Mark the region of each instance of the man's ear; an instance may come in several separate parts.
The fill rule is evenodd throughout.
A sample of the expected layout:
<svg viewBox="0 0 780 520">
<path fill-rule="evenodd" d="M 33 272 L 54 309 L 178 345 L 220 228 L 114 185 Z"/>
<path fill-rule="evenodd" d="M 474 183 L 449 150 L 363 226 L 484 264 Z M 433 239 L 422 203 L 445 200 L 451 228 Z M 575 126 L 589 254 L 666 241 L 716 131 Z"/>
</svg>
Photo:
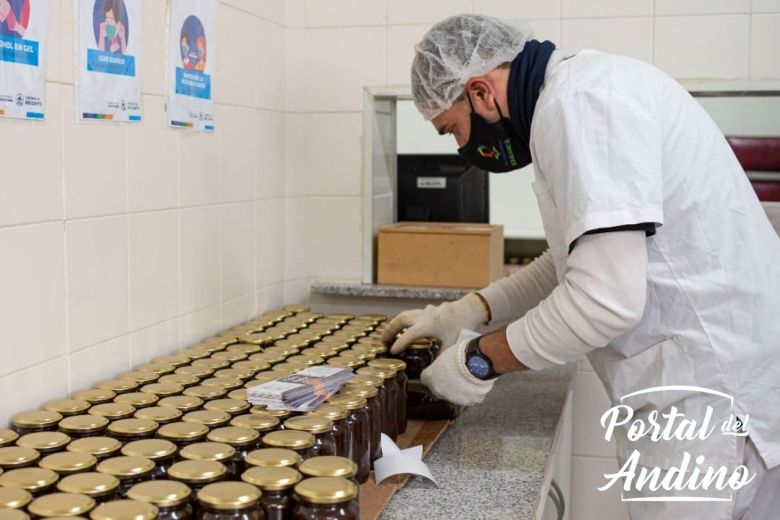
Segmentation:
<svg viewBox="0 0 780 520">
<path fill-rule="evenodd" d="M 466 85 L 466 92 L 470 97 L 475 111 L 491 120 L 493 116 L 498 117 L 498 112 L 496 108 L 495 89 L 489 80 L 484 76 L 470 78 Z"/>
</svg>

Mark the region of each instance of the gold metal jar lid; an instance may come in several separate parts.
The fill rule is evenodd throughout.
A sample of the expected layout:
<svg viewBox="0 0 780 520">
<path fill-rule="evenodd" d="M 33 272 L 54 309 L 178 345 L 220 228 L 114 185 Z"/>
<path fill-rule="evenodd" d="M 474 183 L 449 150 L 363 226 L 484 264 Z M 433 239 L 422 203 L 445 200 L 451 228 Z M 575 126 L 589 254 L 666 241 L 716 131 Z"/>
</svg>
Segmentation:
<svg viewBox="0 0 780 520">
<path fill-rule="evenodd" d="M 89 410 L 89 414 L 99 416 L 105 417 L 111 420 L 118 420 L 132 417 L 136 410 L 134 406 L 126 403 L 105 403 L 103 404 L 95 405 Z"/>
<path fill-rule="evenodd" d="M 164 363 L 152 362 L 137 366 L 134 370 L 139 371 L 152 372 L 160 376 L 165 375 L 173 372 L 177 368 L 175 364 Z"/>
<path fill-rule="evenodd" d="M 154 406 L 138 410 L 133 417 L 140 419 L 155 421 L 158 425 L 162 425 L 181 420 L 182 415 L 182 411 L 172 407 L 166 406 Z"/>
<path fill-rule="evenodd" d="M 251 466 L 268 467 L 295 467 L 300 463 L 301 457 L 297 452 L 289 449 L 279 448 L 262 448 L 264 449 L 255 450 L 247 454 L 244 461 Z"/>
<path fill-rule="evenodd" d="M 115 392 L 117 395 L 134 391 L 139 387 L 139 384 L 133 381 L 114 379 L 116 380 L 103 381 L 94 386 L 96 389 L 109 390 Z"/>
<path fill-rule="evenodd" d="M 354 410 L 363 408 L 367 406 L 367 400 L 361 396 L 346 394 L 338 394 L 327 401 L 332 404 L 337 404 L 343 406 L 349 410 Z"/>
<path fill-rule="evenodd" d="M 39 466 L 45 469 L 51 470 L 61 475 L 90 471 L 95 468 L 98 459 L 89 453 L 77 453 L 66 451 L 49 455 L 45 457 L 40 461 Z"/>
<path fill-rule="evenodd" d="M 184 389 L 184 387 L 180 385 L 167 383 L 155 383 L 143 386 L 141 390 L 148 393 L 154 394 L 159 397 L 166 397 L 181 394 Z"/>
<path fill-rule="evenodd" d="M 41 457 L 38 451 L 32 448 L 13 446 L 7 446 L 9 447 L 0 448 L 0 467 L 6 470 L 16 468 L 22 466 L 29 465 L 37 461 Z"/>
<path fill-rule="evenodd" d="M 369 362 L 367 366 L 371 367 L 383 369 L 389 369 L 397 372 L 402 371 L 406 369 L 406 364 L 403 360 L 394 358 L 379 358 L 381 359 L 376 359 Z"/>
<path fill-rule="evenodd" d="M 292 417 L 283 422 L 285 429 L 293 430 L 304 431 L 317 435 L 331 431 L 333 428 L 333 421 L 323 416 L 311 416 L 305 415 Z"/>
<path fill-rule="evenodd" d="M 225 394 L 229 391 L 243 387 L 243 382 L 239 379 L 223 377 L 213 377 L 201 381 L 201 386 L 212 387 L 223 389 Z"/>
<path fill-rule="evenodd" d="M 174 396 L 163 398 L 158 402 L 158 406 L 175 408 L 183 413 L 185 413 L 196 410 L 202 407 L 204 401 L 197 396 L 182 395 L 180 396 Z"/>
<path fill-rule="evenodd" d="M 199 359 L 209 358 L 211 352 L 202 348 L 198 348 L 198 346 L 193 346 L 180 351 L 180 355 L 186 356 L 192 361 Z"/>
<path fill-rule="evenodd" d="M 101 473 L 109 474 L 121 479 L 144 475 L 150 473 L 154 470 L 155 466 L 154 462 L 148 458 L 135 456 L 119 456 L 104 460 L 98 464 L 97 471 Z"/>
<path fill-rule="evenodd" d="M 429 349 L 433 348 L 434 344 L 433 340 L 429 338 L 419 338 L 414 341 L 407 346 L 408 349 Z"/>
<path fill-rule="evenodd" d="M 289 489 L 295 486 L 303 478 L 300 472 L 291 467 L 269 467 L 255 466 L 242 473 L 241 478 L 243 481 L 258 487 L 263 491 L 279 491 Z"/>
<path fill-rule="evenodd" d="M 236 450 L 231 446 L 227 444 L 218 442 L 202 442 L 188 445 L 181 450 L 179 454 L 182 459 L 191 460 L 208 460 L 220 462 L 226 461 L 231 459 L 235 456 Z"/>
<path fill-rule="evenodd" d="M 236 352 L 248 355 L 256 353 L 261 351 L 261 347 L 259 345 L 244 343 L 239 343 L 232 345 L 228 346 L 226 350 L 228 352 Z"/>
<path fill-rule="evenodd" d="M 372 360 L 376 357 L 374 353 L 364 351 L 354 350 L 351 349 L 341 352 L 338 357 L 349 359 L 355 358 L 360 360 L 364 362 L 368 362 Z"/>
<path fill-rule="evenodd" d="M 167 355 L 155 357 L 152 361 L 153 363 L 157 363 L 173 365 L 176 367 L 184 366 L 190 363 L 190 358 L 186 354 L 176 353 L 178 354 Z"/>
<path fill-rule="evenodd" d="M 281 355 L 285 357 L 285 358 L 290 356 L 299 354 L 302 347 L 290 345 L 285 346 L 282 342 L 278 342 L 273 345 L 275 346 L 267 347 L 263 352 L 263 354 L 271 355 L 276 356 Z M 249 360 L 256 360 L 254 355 Z"/>
<path fill-rule="evenodd" d="M 185 441 L 197 439 L 204 437 L 208 433 L 209 428 L 203 424 L 187 422 L 182 421 L 168 424 L 161 427 L 157 432 L 157 436 L 164 439 L 169 439 L 175 441 Z"/>
<path fill-rule="evenodd" d="M 0 509 L 20 509 L 26 507 L 33 499 L 32 495 L 24 489 L 14 488 L 0 488 Z"/>
<path fill-rule="evenodd" d="M 157 395 L 143 391 L 139 392 L 132 392 L 119 395 L 115 399 L 116 403 L 128 404 L 138 409 L 149 407 L 154 405 L 160 399 Z"/>
<path fill-rule="evenodd" d="M 377 356 L 381 354 L 385 354 L 388 350 L 386 346 L 380 343 L 375 344 L 357 344 L 351 347 L 351 350 L 353 351 L 364 352 L 362 351 L 369 352 Z"/>
<path fill-rule="evenodd" d="M 175 444 L 169 441 L 162 439 L 145 439 L 131 442 L 122 447 L 121 451 L 124 456 L 133 457 L 141 457 L 156 461 L 171 457 L 176 454 L 177 448 Z"/>
<path fill-rule="evenodd" d="M 254 371 L 245 369 L 244 370 L 233 368 L 226 369 L 222 369 L 218 370 L 214 373 L 214 377 L 219 378 L 223 378 L 236 379 L 240 380 L 245 381 L 251 378 L 255 373 Z"/>
<path fill-rule="evenodd" d="M 246 360 L 244 361 L 240 361 L 232 365 L 233 369 L 246 370 L 250 370 L 255 374 L 262 371 L 270 369 L 270 364 L 266 362 L 262 361 L 252 360 Z"/>
<path fill-rule="evenodd" d="M 346 386 L 368 386 L 381 387 L 385 381 L 382 377 L 375 375 L 362 374 L 358 374 L 346 382 Z"/>
<path fill-rule="evenodd" d="M 116 393 L 110 390 L 100 389 L 89 389 L 76 392 L 71 395 L 71 398 L 86 401 L 93 405 L 97 405 L 110 402 L 116 397 Z"/>
<path fill-rule="evenodd" d="M 357 473 L 358 468 L 356 464 L 348 458 L 337 456 L 315 456 L 304 461 L 299 465 L 298 470 L 304 475 L 308 477 L 334 477 L 353 478 Z"/>
<path fill-rule="evenodd" d="M 227 389 L 214 386 L 206 386 L 201 385 L 188 388 L 183 391 L 183 395 L 193 397 L 197 397 L 204 401 L 207 401 L 223 397 L 227 394 Z"/>
<path fill-rule="evenodd" d="M 212 411 L 219 411 L 228 413 L 232 416 L 246 412 L 251 408 L 251 404 L 247 401 L 227 398 L 225 399 L 219 399 L 211 401 L 205 404 L 204 409 Z"/>
<path fill-rule="evenodd" d="M 90 513 L 90 520 L 154 520 L 158 517 L 159 511 L 154 505 L 133 500 L 116 500 L 99 505 Z"/>
<path fill-rule="evenodd" d="M 230 363 L 226 360 L 210 358 L 198 360 L 192 362 L 190 366 L 195 367 L 200 367 L 212 370 L 213 371 L 224 368 L 230 366 Z"/>
<path fill-rule="evenodd" d="M 187 502 L 192 494 L 191 489 L 185 484 L 180 482 L 167 480 L 158 480 L 156 481 L 148 481 L 139 483 L 133 486 L 127 493 L 128 498 L 141 502 L 148 503 L 160 508 L 167 508 L 179 506 Z"/>
<path fill-rule="evenodd" d="M 250 414 L 245 414 L 234 417 L 229 424 L 236 427 L 251 429 L 261 433 L 272 430 L 280 424 L 279 418 L 270 415 Z"/>
<path fill-rule="evenodd" d="M 253 429 L 231 426 L 211 430 L 206 437 L 209 441 L 229 444 L 232 446 L 246 446 L 257 442 L 260 436 L 259 432 Z"/>
<path fill-rule="evenodd" d="M 301 365 L 305 367 L 319 365 L 324 363 L 324 359 L 320 356 L 315 354 L 299 354 L 287 358 L 287 363 L 294 365 Z"/>
<path fill-rule="evenodd" d="M 12 430 L 8 429 L 0 429 L 0 447 L 5 447 L 13 445 L 19 437 L 19 434 Z"/>
<path fill-rule="evenodd" d="M 17 440 L 17 445 L 22 447 L 35 449 L 41 452 L 46 452 L 59 449 L 64 447 L 70 442 L 71 438 L 66 434 L 59 432 L 38 432 L 24 435 Z"/>
<path fill-rule="evenodd" d="M 297 365 L 284 362 L 276 365 L 272 367 L 272 371 L 278 379 L 287 375 L 291 375 L 301 371 L 307 367 L 304 365 Z"/>
<path fill-rule="evenodd" d="M 359 375 L 372 375 L 381 377 L 385 380 L 394 378 L 395 374 L 395 370 L 384 368 L 366 366 L 366 367 L 359 368 L 356 372 Z"/>
<path fill-rule="evenodd" d="M 347 358 L 339 356 L 328 359 L 326 362 L 327 365 L 354 370 L 364 366 L 365 362 L 357 358 Z"/>
<path fill-rule="evenodd" d="M 46 469 L 34 467 L 24 468 L 11 470 L 0 475 L 0 487 L 20 488 L 28 491 L 34 494 L 38 491 L 42 490 L 56 483 L 59 477 L 55 472 Z"/>
<path fill-rule="evenodd" d="M 253 406 L 250 410 L 250 414 L 255 414 L 275 417 L 282 421 L 285 419 L 293 416 L 294 412 L 288 410 L 274 409 L 268 409 L 261 405 L 256 405 L 258 406 Z"/>
<path fill-rule="evenodd" d="M 19 509 L 2 509 L 0 512 L 0 519 L 5 520 L 29 520 L 30 516 L 25 512 Z"/>
<path fill-rule="evenodd" d="M 215 353 L 211 356 L 211 359 L 224 360 L 231 363 L 247 359 L 249 354 L 242 352 L 229 351 L 228 350 Z"/>
<path fill-rule="evenodd" d="M 311 433 L 303 431 L 290 430 L 272 431 L 262 437 L 262 441 L 265 446 L 277 448 L 283 448 L 297 450 L 302 450 L 314 446 L 316 439 Z"/>
<path fill-rule="evenodd" d="M 37 517 L 53 517 L 76 516 L 87 513 L 95 507 L 95 501 L 90 497 L 82 494 L 68 493 L 52 493 L 35 499 L 28 507 L 28 511 Z"/>
<path fill-rule="evenodd" d="M 369 335 L 369 336 L 358 339 L 357 342 L 359 344 L 373 345 L 379 343 L 381 343 L 381 339 L 379 339 L 373 336 Z"/>
<path fill-rule="evenodd" d="M 227 394 L 228 399 L 232 399 L 240 401 L 248 401 L 248 393 L 245 384 L 245 388 L 234 390 Z"/>
<path fill-rule="evenodd" d="M 110 437 L 99 436 L 95 437 L 88 437 L 74 440 L 68 445 L 67 450 L 74 453 L 86 453 L 92 455 L 97 458 L 104 458 L 118 453 L 122 446 L 122 442 Z"/>
<path fill-rule="evenodd" d="M 334 346 L 325 344 L 326 345 L 322 345 L 308 348 L 300 352 L 302 355 L 313 356 L 317 356 L 324 359 L 328 359 L 337 356 L 340 350 Z"/>
<path fill-rule="evenodd" d="M 65 417 L 82 414 L 86 412 L 91 406 L 89 402 L 83 400 L 71 399 L 65 399 L 63 400 L 50 401 L 44 405 L 44 410 L 49 411 L 56 412 Z"/>
<path fill-rule="evenodd" d="M 301 338 L 297 338 L 290 336 L 283 340 L 279 340 L 273 344 L 273 349 L 289 349 L 293 351 L 297 352 L 307 347 L 309 343 L 308 339 Z"/>
<path fill-rule="evenodd" d="M 269 370 L 269 371 L 260 373 L 255 377 L 254 381 L 256 381 L 260 384 L 271 381 L 283 376 L 280 376 L 279 374 Z M 251 382 L 244 386 L 249 389 L 252 387 L 248 386 Z M 257 386 L 255 383 L 251 386 Z"/>
<path fill-rule="evenodd" d="M 40 410 L 38 411 L 30 411 L 17 414 L 11 419 L 11 424 L 15 427 L 23 429 L 36 428 L 44 428 L 56 425 L 63 417 L 60 413 L 53 411 Z"/>
<path fill-rule="evenodd" d="M 174 373 L 175 374 L 170 374 L 160 377 L 158 382 L 162 384 L 173 384 L 178 385 L 184 388 L 197 385 L 200 379 L 193 375 Z"/>
<path fill-rule="evenodd" d="M 367 400 L 377 396 L 379 391 L 378 388 L 370 385 L 352 385 L 344 388 L 338 395 L 349 395 L 358 396 Z"/>
<path fill-rule="evenodd" d="M 272 365 L 283 362 L 286 358 L 286 355 L 279 352 L 269 352 L 267 348 L 267 350 L 261 353 L 252 355 L 250 358 L 251 361 L 259 361 L 267 363 L 270 365 Z"/>
<path fill-rule="evenodd" d="M 297 314 L 301 313 L 310 312 L 310 307 L 304 305 L 296 304 L 283 305 L 282 310 L 287 311 Z"/>
<path fill-rule="evenodd" d="M 216 481 L 222 479 L 227 472 L 227 468 L 220 462 L 208 460 L 184 460 L 174 464 L 169 468 L 168 473 L 170 478 L 187 483 L 199 483 Z"/>
<path fill-rule="evenodd" d="M 158 380 L 159 375 L 153 372 L 147 371 L 133 371 L 121 375 L 117 378 L 123 380 L 128 380 L 133 381 L 140 385 L 150 384 Z"/>
<path fill-rule="evenodd" d="M 314 410 L 308 413 L 307 415 L 312 416 L 324 417 L 332 421 L 339 421 L 347 418 L 348 414 L 348 410 L 343 406 L 337 404 L 327 403 L 322 404 Z"/>
<path fill-rule="evenodd" d="M 108 431 L 115 435 L 123 437 L 145 436 L 153 434 L 160 426 L 155 421 L 135 418 L 129 418 L 112 422 L 108 427 Z"/>
<path fill-rule="evenodd" d="M 295 486 L 294 492 L 299 498 L 311 503 L 318 504 L 333 504 L 345 502 L 356 499 L 358 495 L 358 486 L 351 481 L 341 477 L 314 477 L 303 480 Z"/>
<path fill-rule="evenodd" d="M 210 376 L 215 370 L 209 367 L 197 366 L 190 365 L 188 366 L 181 367 L 176 370 L 174 375 L 178 375 L 196 377 L 200 379 L 201 378 Z"/>
<path fill-rule="evenodd" d="M 385 321 L 389 319 L 387 315 L 383 314 L 375 313 L 370 313 L 368 314 L 363 314 L 356 316 L 357 319 L 361 319 L 372 320 L 377 322 L 381 322 Z"/>
<path fill-rule="evenodd" d="M 210 427 L 220 427 L 228 424 L 231 418 L 229 413 L 217 410 L 200 410 L 198 411 L 190 412 L 183 416 L 182 421 L 190 423 L 195 423 L 204 425 Z"/>
<path fill-rule="evenodd" d="M 241 510 L 255 507 L 258 503 L 261 497 L 261 492 L 256 486 L 242 482 L 219 482 L 206 486 L 198 492 L 198 501 L 205 506 L 211 508 L 221 510 Z"/>
<path fill-rule="evenodd" d="M 118 489 L 120 483 L 118 479 L 112 475 L 96 472 L 87 472 L 67 476 L 61 479 L 56 486 L 58 490 L 65 493 L 76 493 L 85 495 L 96 498 L 103 497 L 114 492 Z"/>
</svg>

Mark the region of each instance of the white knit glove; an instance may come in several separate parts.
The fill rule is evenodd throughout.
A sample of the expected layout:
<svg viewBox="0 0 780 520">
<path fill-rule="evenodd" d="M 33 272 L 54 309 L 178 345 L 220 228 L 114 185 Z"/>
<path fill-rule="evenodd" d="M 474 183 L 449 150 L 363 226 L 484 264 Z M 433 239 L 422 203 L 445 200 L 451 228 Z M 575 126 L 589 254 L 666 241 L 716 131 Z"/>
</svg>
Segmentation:
<svg viewBox="0 0 780 520">
<path fill-rule="evenodd" d="M 463 340 L 440 354 L 434 362 L 422 372 L 420 380 L 431 392 L 435 396 L 461 406 L 470 406 L 481 403 L 493 387 L 496 380 L 482 380 L 475 377 L 468 371 L 465 362 L 466 349 L 470 340 Z"/>
<path fill-rule="evenodd" d="M 388 325 L 382 336 L 382 340 L 387 344 L 402 328 L 409 327 L 395 342 L 391 348 L 391 353 L 396 354 L 401 352 L 416 339 L 423 337 L 431 337 L 439 339 L 444 350 L 452 345 L 457 339 L 461 328 L 473 329 L 487 320 L 488 314 L 485 305 L 476 293 L 471 293 L 454 302 L 445 302 L 437 306 L 429 305 L 422 309 L 405 311 L 396 316 Z"/>
</svg>

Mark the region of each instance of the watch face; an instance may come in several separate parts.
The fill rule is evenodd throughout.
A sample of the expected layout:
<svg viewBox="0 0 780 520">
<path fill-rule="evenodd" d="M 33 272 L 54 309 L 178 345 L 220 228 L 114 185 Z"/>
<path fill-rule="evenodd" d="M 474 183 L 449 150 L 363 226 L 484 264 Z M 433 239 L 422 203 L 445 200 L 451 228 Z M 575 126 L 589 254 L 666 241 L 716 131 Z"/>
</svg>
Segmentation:
<svg viewBox="0 0 780 520">
<path fill-rule="evenodd" d="M 489 377 L 490 373 L 490 367 L 487 361 L 479 356 L 475 355 L 470 357 L 467 362 L 467 367 L 470 372 L 476 377 L 480 379 L 485 379 Z"/>
</svg>

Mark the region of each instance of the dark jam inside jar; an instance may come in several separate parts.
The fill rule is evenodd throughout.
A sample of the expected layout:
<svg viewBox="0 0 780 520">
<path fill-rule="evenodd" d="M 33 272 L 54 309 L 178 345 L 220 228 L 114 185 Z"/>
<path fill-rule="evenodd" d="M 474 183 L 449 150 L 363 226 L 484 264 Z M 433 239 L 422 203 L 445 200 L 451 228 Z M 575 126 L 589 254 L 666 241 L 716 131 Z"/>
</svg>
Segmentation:
<svg viewBox="0 0 780 520">
<path fill-rule="evenodd" d="M 335 442 L 335 455 L 349 457 L 350 445 L 350 435 L 349 426 L 347 422 L 348 412 L 343 406 L 326 402 L 308 414 L 315 416 L 324 417 L 332 421 L 333 425 L 332 430 Z"/>
<path fill-rule="evenodd" d="M 361 484 L 369 479 L 371 457 L 370 438 L 371 426 L 369 418 L 369 411 L 367 400 L 360 396 L 343 394 L 336 396 L 330 400 L 331 403 L 343 406 L 348 409 L 347 425 L 350 436 L 348 458 L 358 466 L 357 479 Z"/>
<path fill-rule="evenodd" d="M 159 480 L 167 478 L 167 469 L 174 463 L 177 451 L 176 445 L 169 441 L 161 439 L 144 439 L 126 444 L 122 449 L 122 455 L 129 456 L 144 457 L 150 459 L 156 465 L 152 475 L 152 479 Z"/>
<path fill-rule="evenodd" d="M 338 477 L 316 477 L 304 480 L 295 486 L 294 496 L 297 502 L 294 508 L 293 515 L 293 520 L 359 520 L 358 487 L 351 481 Z"/>
<path fill-rule="evenodd" d="M 165 480 L 141 482 L 129 490 L 128 497 L 132 500 L 151 504 L 158 508 L 158 520 L 192 520 L 195 516 L 190 500 L 192 493 L 188 486 L 179 482 Z"/>
<path fill-rule="evenodd" d="M 318 456 L 331 455 L 335 455 L 336 451 L 336 441 L 332 421 L 324 417 L 316 416 L 297 416 L 286 420 L 284 423 L 286 430 L 300 431 L 311 433 L 315 438 L 315 444 L 308 451 L 306 458 Z"/>
<path fill-rule="evenodd" d="M 434 359 L 433 349 L 429 346 L 419 347 L 413 344 L 404 351 L 401 357 L 406 364 L 406 368 L 405 372 L 408 378 L 412 380 L 419 380 L 421 372 L 433 363 Z"/>
<path fill-rule="evenodd" d="M 408 379 L 405 373 L 406 366 L 405 362 L 399 359 L 394 359 L 387 358 L 370 361 L 369 366 L 392 371 L 395 374 L 393 380 L 396 387 L 396 433 L 399 435 L 406 431 L 407 415 L 407 387 Z"/>
<path fill-rule="evenodd" d="M 394 440 L 397 438 L 397 384 L 395 381 L 393 372 L 386 369 L 381 369 L 373 367 L 365 367 L 358 370 L 358 374 L 365 375 L 380 376 L 383 380 L 383 385 L 379 389 L 379 393 L 378 398 L 380 399 L 382 412 L 381 417 L 381 432 L 386 434 Z"/>
<path fill-rule="evenodd" d="M 252 467 L 242 475 L 242 480 L 258 487 L 262 492 L 260 503 L 265 512 L 266 520 L 286 520 L 292 517 L 294 502 L 292 495 L 293 488 L 302 478 L 301 472 L 289 467 Z"/>
</svg>

